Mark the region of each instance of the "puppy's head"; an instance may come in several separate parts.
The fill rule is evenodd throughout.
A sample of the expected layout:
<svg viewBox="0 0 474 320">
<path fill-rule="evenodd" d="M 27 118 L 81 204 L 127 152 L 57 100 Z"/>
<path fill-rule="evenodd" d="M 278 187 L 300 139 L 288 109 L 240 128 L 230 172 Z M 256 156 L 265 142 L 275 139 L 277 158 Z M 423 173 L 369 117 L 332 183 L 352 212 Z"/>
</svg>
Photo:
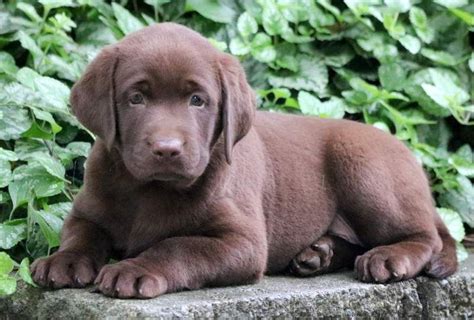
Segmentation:
<svg viewBox="0 0 474 320">
<path fill-rule="evenodd" d="M 215 49 L 204 37 L 185 27 L 170 23 L 163 23 L 145 28 L 128 36 L 118 43 L 105 48 L 88 67 L 84 75 L 73 87 L 71 101 L 73 112 L 82 124 L 102 139 L 109 149 L 114 148 L 118 149 L 127 168 L 137 179 L 144 181 L 163 181 L 176 186 L 189 185 L 202 175 L 210 160 L 211 155 L 223 154 L 230 165 L 233 146 L 250 130 L 255 108 L 254 94 L 248 85 L 242 68 L 236 59 Z"/>
</svg>

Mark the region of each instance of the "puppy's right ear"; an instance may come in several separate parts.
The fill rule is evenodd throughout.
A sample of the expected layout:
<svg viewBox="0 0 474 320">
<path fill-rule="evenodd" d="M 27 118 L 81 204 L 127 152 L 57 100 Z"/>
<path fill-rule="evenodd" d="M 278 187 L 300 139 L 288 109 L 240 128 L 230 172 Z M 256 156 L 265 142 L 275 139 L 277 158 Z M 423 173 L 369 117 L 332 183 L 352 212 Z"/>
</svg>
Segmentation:
<svg viewBox="0 0 474 320">
<path fill-rule="evenodd" d="M 254 93 L 247 82 L 245 72 L 237 59 L 229 54 L 221 54 L 220 65 L 220 74 L 222 90 L 221 104 L 223 125 L 224 147 L 227 162 L 230 166 L 232 159 L 232 152 L 234 145 L 240 141 L 249 131 L 252 125 L 256 108 L 256 101 Z"/>
<path fill-rule="evenodd" d="M 109 150 L 112 146 L 116 137 L 116 118 L 115 95 L 115 84 L 114 86 L 115 71 L 118 64 L 118 48 L 114 47 L 105 47 L 89 65 L 80 80 L 73 86 L 70 98 L 70 102 L 72 106 L 72 112 L 85 127 L 98 136 L 104 141 Z"/>
</svg>

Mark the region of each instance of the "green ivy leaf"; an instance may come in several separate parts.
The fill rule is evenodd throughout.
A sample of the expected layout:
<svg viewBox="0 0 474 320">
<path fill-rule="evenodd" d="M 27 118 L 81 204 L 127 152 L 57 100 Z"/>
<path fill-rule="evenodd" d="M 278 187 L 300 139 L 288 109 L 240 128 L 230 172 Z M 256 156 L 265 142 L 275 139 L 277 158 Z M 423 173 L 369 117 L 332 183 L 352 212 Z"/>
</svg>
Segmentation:
<svg viewBox="0 0 474 320">
<path fill-rule="evenodd" d="M 13 210 L 24 204 L 28 202 L 28 200 L 32 197 L 31 193 L 30 186 L 29 184 L 23 183 L 23 181 L 13 181 L 9 183 L 8 188 L 9 194 L 12 201 L 13 209 Z"/>
<path fill-rule="evenodd" d="M 405 35 L 399 38 L 399 41 L 402 45 L 404 47 L 412 54 L 416 54 L 420 51 L 421 47 L 421 44 L 418 38 L 408 34 Z"/>
<path fill-rule="evenodd" d="M 69 101 L 70 89 L 63 83 L 53 78 L 47 77 L 39 77 L 34 80 L 34 83 L 36 90 L 41 97 L 46 104 L 39 106 L 44 110 L 52 112 L 56 112 L 65 113 L 69 114 L 68 105 Z"/>
<path fill-rule="evenodd" d="M 26 238 L 26 234 L 27 226 L 26 219 L 18 219 L 14 220 L 10 220 L 0 225 L 0 249 L 8 249 L 12 248 L 19 242 Z"/>
<path fill-rule="evenodd" d="M 85 142 L 75 141 L 68 144 L 65 149 L 68 152 L 73 155 L 74 158 L 81 156 L 86 158 L 89 154 L 91 148 L 91 144 L 87 142 Z"/>
<path fill-rule="evenodd" d="M 424 48 L 421 50 L 421 54 L 427 58 L 433 61 L 446 66 L 453 66 L 457 64 L 459 64 L 458 63 L 457 59 L 447 52 L 443 51 L 436 51 L 428 48 Z"/>
<path fill-rule="evenodd" d="M 377 121 L 372 124 L 373 126 L 387 133 L 391 134 L 391 131 L 389 127 L 385 122 L 381 121 Z"/>
<path fill-rule="evenodd" d="M 0 296 L 10 295 L 16 291 L 16 279 L 8 274 L 13 271 L 14 265 L 14 261 L 4 252 L 0 252 Z"/>
<path fill-rule="evenodd" d="M 459 213 L 465 223 L 467 223 L 470 227 L 474 227 L 474 188 L 472 184 L 469 179 L 463 176 L 458 176 L 456 180 L 458 184 L 457 188 L 448 190 L 440 195 L 438 199 L 440 204 L 445 207 L 448 207 L 453 209 Z"/>
<path fill-rule="evenodd" d="M 32 218 L 40 227 L 41 231 L 43 235 L 47 241 L 50 248 L 58 247 L 60 243 L 60 234 L 63 223 L 63 221 L 55 215 L 43 210 L 38 211 L 30 205 L 28 207 L 28 211 Z"/>
<path fill-rule="evenodd" d="M 472 151 L 470 146 L 466 144 L 457 150 L 455 154 L 453 154 L 449 157 L 448 162 L 461 174 L 467 177 L 474 178 L 474 159 Z"/>
<path fill-rule="evenodd" d="M 450 8 L 449 11 L 452 12 L 452 13 L 463 21 L 470 26 L 474 26 L 474 15 L 466 11 L 460 9 L 454 8 Z"/>
<path fill-rule="evenodd" d="M 40 47 L 38 46 L 31 36 L 30 36 L 23 31 L 19 30 L 21 31 L 18 31 L 17 36 L 23 48 L 27 49 L 31 54 L 33 58 L 34 62 L 35 68 L 39 68 L 39 63 L 43 60 L 44 54 Z"/>
<path fill-rule="evenodd" d="M 63 221 L 72 209 L 72 203 L 70 202 L 59 202 L 61 203 L 57 203 L 49 205 L 45 210 L 45 211 L 58 217 Z"/>
<path fill-rule="evenodd" d="M 462 241 L 465 236 L 465 232 L 462 219 L 456 211 L 446 208 L 437 208 L 437 211 L 440 216 L 447 227 L 452 237 L 458 242 Z"/>
<path fill-rule="evenodd" d="M 452 8 L 465 6 L 468 4 L 468 0 L 434 0 L 434 2 L 449 8 Z"/>
<path fill-rule="evenodd" d="M 474 178 L 474 163 L 465 161 L 465 160 L 457 156 L 454 156 L 450 157 L 449 162 L 459 173 L 467 177 Z"/>
<path fill-rule="evenodd" d="M 32 163 L 37 163 L 47 170 L 47 172 L 51 175 L 60 179 L 66 182 L 65 178 L 64 180 L 65 170 L 63 166 L 59 161 L 45 153 L 37 153 L 33 155 L 31 155 L 31 160 L 29 160 L 29 164 Z"/>
<path fill-rule="evenodd" d="M 279 0 L 278 5 L 284 18 L 289 21 L 296 24 L 305 21 L 309 19 L 309 13 L 314 7 L 313 1 L 309 0 Z M 318 2 L 324 2 L 323 0 Z"/>
<path fill-rule="evenodd" d="M 224 23 L 228 23 L 232 22 L 235 16 L 235 11 L 218 0 L 186 0 L 186 7 L 187 11 L 195 11 L 197 12 L 206 18 L 216 22 Z"/>
<path fill-rule="evenodd" d="M 273 87 L 310 91 L 325 96 L 328 83 L 328 71 L 326 66 L 319 58 L 315 56 L 300 55 L 295 57 L 299 65 L 298 72 L 281 72 L 270 75 L 268 80 Z"/>
<path fill-rule="evenodd" d="M 164 4 L 171 2 L 171 0 L 145 0 L 144 2 L 152 6 L 156 9 L 157 9 L 163 5 Z"/>
<path fill-rule="evenodd" d="M 469 144 L 465 144 L 456 151 L 455 155 L 460 157 L 464 160 L 468 162 L 473 163 L 474 161 L 474 155 L 471 148 Z"/>
<path fill-rule="evenodd" d="M 22 11 L 27 15 L 29 19 L 37 23 L 41 23 L 42 21 L 42 19 L 38 14 L 36 10 L 33 5 L 23 2 L 18 2 L 16 8 L 17 6 L 17 9 Z"/>
<path fill-rule="evenodd" d="M 208 40 L 214 47 L 223 52 L 227 49 L 227 43 L 223 41 L 219 41 L 215 39 L 211 38 L 208 38 Z"/>
<path fill-rule="evenodd" d="M 27 67 L 23 67 L 17 72 L 16 76 L 16 80 L 25 86 L 30 89 L 35 90 L 35 81 L 36 79 L 41 77 L 41 75 L 36 72 L 36 71 L 32 69 Z"/>
<path fill-rule="evenodd" d="M 350 62 L 355 56 L 354 50 L 350 46 L 346 45 L 336 44 L 331 45 L 321 49 L 321 56 L 327 66 L 330 66 L 339 68 L 344 66 Z M 294 59 L 294 56 L 291 57 Z"/>
<path fill-rule="evenodd" d="M 421 86 L 427 95 L 432 99 L 439 105 L 445 108 L 450 108 L 452 104 L 461 105 L 469 100 L 469 96 L 463 89 L 456 85 L 452 79 L 446 74 L 435 69 L 430 69 L 429 72 L 433 85 L 426 83 L 421 84 Z"/>
<path fill-rule="evenodd" d="M 420 8 L 416 7 L 412 7 L 409 14 L 409 18 L 411 23 L 415 29 L 416 34 L 426 43 L 431 43 L 434 38 L 434 31 L 429 25 L 427 16 L 424 10 Z"/>
<path fill-rule="evenodd" d="M 370 5 L 371 6 L 380 5 L 381 1 L 379 0 L 344 0 L 344 2 L 351 10 L 357 16 L 361 16 L 368 13 Z"/>
<path fill-rule="evenodd" d="M 284 40 L 290 43 L 303 43 L 310 42 L 314 40 L 313 38 L 309 36 L 305 36 L 297 34 L 290 28 L 286 29 L 286 31 L 285 29 L 281 35 Z"/>
<path fill-rule="evenodd" d="M 31 276 L 29 259 L 27 258 L 25 258 L 21 261 L 20 266 L 18 272 L 18 273 L 23 281 L 28 284 L 34 287 L 38 287 L 37 286 L 34 282 Z"/>
<path fill-rule="evenodd" d="M 235 55 L 245 55 L 249 53 L 250 53 L 250 47 L 239 38 L 235 38 L 231 39 L 229 47 L 231 53 Z"/>
<path fill-rule="evenodd" d="M 14 151 L 4 149 L 0 147 L 0 160 L 15 161 L 19 160 L 18 159 L 18 157 Z"/>
<path fill-rule="evenodd" d="M 459 262 L 461 262 L 467 259 L 469 255 L 468 251 L 466 249 L 460 242 L 456 243 L 457 254 L 457 258 Z"/>
<path fill-rule="evenodd" d="M 394 63 L 383 64 L 379 67 L 378 72 L 379 77 L 381 83 L 384 88 L 390 91 L 395 91 L 402 90 L 406 83 L 407 73 L 405 69 L 398 63 L 394 62 Z"/>
<path fill-rule="evenodd" d="M 77 26 L 74 21 L 69 18 L 66 14 L 62 13 L 57 13 L 54 17 L 49 19 L 56 27 L 62 29 L 67 32 L 71 32 L 72 29 L 77 27 Z"/>
<path fill-rule="evenodd" d="M 23 204 L 26 203 L 35 195 L 39 198 L 53 196 L 61 193 L 64 187 L 64 181 L 53 176 L 42 166 L 34 162 L 27 165 L 22 165 L 16 168 L 13 172 L 13 178 L 8 187 L 13 204 L 14 209 Z"/>
<path fill-rule="evenodd" d="M 7 140 L 16 139 L 20 138 L 21 134 L 30 128 L 32 124 L 32 120 L 29 118 L 27 110 L 14 107 L 0 106 L 0 128 L 2 128 L 0 131 L 0 140 Z"/>
<path fill-rule="evenodd" d="M 36 108 L 32 108 L 34 114 L 36 118 L 37 119 L 45 121 L 49 123 L 51 127 L 52 132 L 55 134 L 61 131 L 62 128 L 56 122 L 51 114 L 51 113 Z"/>
<path fill-rule="evenodd" d="M 3 160 L 0 159 L 0 188 L 6 187 L 9 183 L 10 183 L 12 174 L 11 173 L 11 166 L 9 161 Z"/>
<path fill-rule="evenodd" d="M 27 131 L 22 134 L 22 137 L 31 138 L 36 138 L 46 140 L 51 140 L 54 138 L 54 134 L 47 128 L 35 121 L 32 125 Z"/>
<path fill-rule="evenodd" d="M 395 11 L 391 10 L 384 10 L 383 15 L 383 19 L 382 21 L 385 28 L 386 28 L 390 35 L 392 37 L 395 39 L 399 39 L 405 35 L 406 31 L 403 25 L 399 23 L 398 24 L 398 19 L 399 13 Z"/>
<path fill-rule="evenodd" d="M 438 117 L 445 117 L 451 114 L 448 108 L 442 106 L 436 103 L 425 91 L 422 87 L 423 84 L 434 84 L 430 72 L 431 68 L 427 68 L 414 73 L 409 77 L 407 82 L 404 87 L 404 91 L 409 95 L 412 100 L 417 102 L 421 106 L 423 110 L 429 113 Z M 450 82 L 455 79 L 450 78 Z"/>
<path fill-rule="evenodd" d="M 144 24 L 134 16 L 126 9 L 120 5 L 114 2 L 112 4 L 112 8 L 115 16 L 117 20 L 117 23 L 121 31 L 126 35 L 133 32 L 138 30 L 144 27 Z"/>
<path fill-rule="evenodd" d="M 300 91 L 298 94 L 298 102 L 300 109 L 303 114 L 317 115 L 317 105 L 321 103 L 320 102 L 317 98 L 309 93 L 304 91 Z"/>
<path fill-rule="evenodd" d="M 55 145 L 48 141 L 48 142 L 35 139 L 20 139 L 16 141 L 15 148 L 15 153 L 20 160 L 26 161 L 30 160 L 33 155 L 39 152 L 47 153 L 49 152 L 48 147 L 56 153 L 56 148 L 59 148 L 59 146 Z"/>
<path fill-rule="evenodd" d="M 298 95 L 298 103 L 303 114 L 314 115 L 318 116 L 322 118 L 334 118 L 339 119 L 343 118 L 345 111 L 345 103 L 340 98 L 333 97 L 329 100 L 325 102 L 322 102 L 317 98 L 309 93 L 304 91 L 300 91 Z"/>
<path fill-rule="evenodd" d="M 247 38 L 251 35 L 257 33 L 258 29 L 258 25 L 256 21 L 248 12 L 245 12 L 239 16 L 237 23 L 237 28 L 240 34 L 243 38 Z"/>
<path fill-rule="evenodd" d="M 267 35 L 263 33 L 257 33 L 251 43 L 251 52 L 254 57 L 259 61 L 264 62 L 270 62 L 276 59 L 276 50 L 272 45 L 271 38 Z"/>
<path fill-rule="evenodd" d="M 384 0 L 385 5 L 389 8 L 393 9 L 399 12 L 406 12 L 411 9 L 412 4 L 410 0 Z"/>
<path fill-rule="evenodd" d="M 7 253 L 3 252 L 0 252 L 0 274 L 8 274 L 13 271 L 14 266 L 14 262 Z"/>
<path fill-rule="evenodd" d="M 6 274 L 0 274 L 0 296 L 4 296 L 12 294 L 16 291 L 16 282 L 17 282 L 15 278 Z"/>
<path fill-rule="evenodd" d="M 5 73 L 9 75 L 14 76 L 18 70 L 18 67 L 16 66 L 14 58 L 8 53 L 1 50 L 0 55 L 0 73 Z"/>
<path fill-rule="evenodd" d="M 299 64 L 295 57 L 296 52 L 296 48 L 294 44 L 285 42 L 274 45 L 276 52 L 277 56 L 275 60 L 275 70 L 278 67 L 290 70 L 294 72 L 299 72 Z"/>
<path fill-rule="evenodd" d="M 275 4 L 270 0 L 263 8 L 262 19 L 262 23 L 266 33 L 271 36 L 275 35 L 279 35 L 283 34 L 288 31 L 289 27 L 288 22 L 277 8 Z"/>
<path fill-rule="evenodd" d="M 46 7 L 46 8 L 51 9 L 62 7 L 74 6 L 74 2 L 73 4 L 72 0 L 40 0 L 38 1 Z"/>
</svg>

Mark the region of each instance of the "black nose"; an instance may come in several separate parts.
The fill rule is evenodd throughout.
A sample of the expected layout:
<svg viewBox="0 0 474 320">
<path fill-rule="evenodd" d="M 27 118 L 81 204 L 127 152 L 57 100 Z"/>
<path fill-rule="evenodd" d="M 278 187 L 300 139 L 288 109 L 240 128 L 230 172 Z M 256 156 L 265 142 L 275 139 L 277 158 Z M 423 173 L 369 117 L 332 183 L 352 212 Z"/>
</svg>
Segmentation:
<svg viewBox="0 0 474 320">
<path fill-rule="evenodd" d="M 171 158 L 179 156 L 183 150 L 183 141 L 179 139 L 175 138 L 168 138 L 166 139 L 159 139 L 155 140 L 151 147 L 152 153 L 158 157 L 165 158 Z"/>
</svg>

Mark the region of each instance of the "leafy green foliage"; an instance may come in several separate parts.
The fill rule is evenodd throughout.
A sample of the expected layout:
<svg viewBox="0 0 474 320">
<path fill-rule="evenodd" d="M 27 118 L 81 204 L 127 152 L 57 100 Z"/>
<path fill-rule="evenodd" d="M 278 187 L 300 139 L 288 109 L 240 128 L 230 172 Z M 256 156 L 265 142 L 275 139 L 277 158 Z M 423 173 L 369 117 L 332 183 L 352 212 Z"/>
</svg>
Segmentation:
<svg viewBox="0 0 474 320">
<path fill-rule="evenodd" d="M 0 252 L 0 296 L 12 294 L 16 291 L 17 280 L 21 279 L 25 282 L 33 286 L 37 286 L 33 282 L 30 275 L 29 268 L 29 262 L 28 258 L 23 259 L 19 266 L 6 252 Z M 12 273 L 15 269 L 17 270 L 14 274 Z"/>
<path fill-rule="evenodd" d="M 257 91 L 261 108 L 328 118 L 348 118 L 362 121 L 393 134 L 408 145 L 426 169 L 441 216 L 458 242 L 465 236 L 465 225 L 474 229 L 474 157 L 472 152 L 474 133 L 471 126 L 474 122 L 474 56 L 472 45 L 474 26 L 474 4 L 466 0 L 421 1 L 417 0 L 213 0 L 205 1 L 175 0 L 120 1 L 111 3 L 101 0 L 11 0 L 0 4 L 0 249 L 0 256 L 0 295 L 13 293 L 18 278 L 32 284 L 28 269 L 28 260 L 47 255 L 59 245 L 59 235 L 63 219 L 71 208 L 72 198 L 82 184 L 83 166 L 94 137 L 70 114 L 68 98 L 71 86 L 79 77 L 87 64 L 101 48 L 144 26 L 160 21 L 173 21 L 184 24 L 206 35 L 219 48 L 238 56 L 247 70 L 248 80 Z M 466 255 L 464 248 L 459 244 L 460 258 Z"/>
</svg>

